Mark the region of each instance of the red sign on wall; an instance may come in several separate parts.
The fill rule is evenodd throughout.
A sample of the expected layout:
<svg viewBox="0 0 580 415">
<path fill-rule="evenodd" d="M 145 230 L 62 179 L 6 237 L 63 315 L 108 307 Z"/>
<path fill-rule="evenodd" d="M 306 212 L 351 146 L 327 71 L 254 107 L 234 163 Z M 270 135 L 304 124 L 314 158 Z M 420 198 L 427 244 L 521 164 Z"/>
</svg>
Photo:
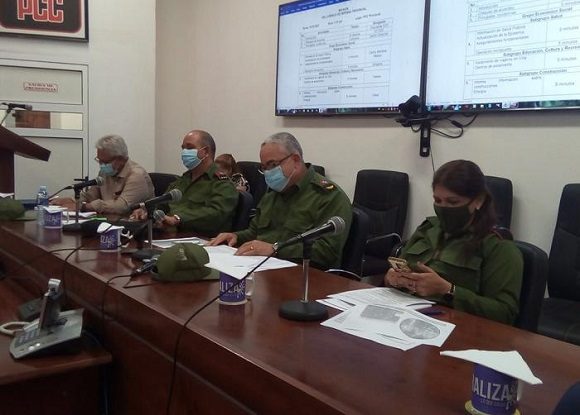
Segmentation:
<svg viewBox="0 0 580 415">
<path fill-rule="evenodd" d="M 53 37 L 76 40 L 88 41 L 87 12 L 87 0 L 0 0 L 0 34 L 23 35 L 29 35 L 47 37 Z"/>
</svg>

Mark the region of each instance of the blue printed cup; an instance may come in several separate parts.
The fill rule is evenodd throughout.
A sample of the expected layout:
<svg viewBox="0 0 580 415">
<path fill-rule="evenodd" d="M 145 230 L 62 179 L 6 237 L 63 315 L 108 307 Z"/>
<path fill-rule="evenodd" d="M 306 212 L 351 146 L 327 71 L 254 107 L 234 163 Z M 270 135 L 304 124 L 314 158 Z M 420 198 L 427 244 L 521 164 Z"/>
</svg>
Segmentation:
<svg viewBox="0 0 580 415">
<path fill-rule="evenodd" d="M 223 272 L 220 272 L 219 287 L 219 303 L 229 305 L 238 305 L 245 304 L 248 298 L 252 295 L 254 283 L 253 275 L 251 275 L 243 281 Z"/>
<path fill-rule="evenodd" d="M 472 382 L 472 396 L 471 401 L 467 402 L 466 408 L 471 414 L 492 415 L 512 415 L 518 413 L 517 409 L 518 401 L 518 379 L 479 364 L 475 364 Z"/>
<path fill-rule="evenodd" d="M 49 229 L 62 229 L 62 210 L 58 209 L 49 209 L 43 208 L 43 224 L 44 228 Z"/>
<path fill-rule="evenodd" d="M 101 251 L 108 252 L 115 252 L 119 250 L 120 246 L 120 242 L 121 228 L 114 228 L 100 234 L 100 247 Z"/>
</svg>

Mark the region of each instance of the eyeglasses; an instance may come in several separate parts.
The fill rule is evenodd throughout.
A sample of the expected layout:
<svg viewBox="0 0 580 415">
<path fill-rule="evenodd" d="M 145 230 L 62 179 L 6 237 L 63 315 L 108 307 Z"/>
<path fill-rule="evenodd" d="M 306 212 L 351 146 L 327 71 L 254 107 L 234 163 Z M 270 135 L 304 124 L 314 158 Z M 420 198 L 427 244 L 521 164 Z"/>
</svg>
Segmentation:
<svg viewBox="0 0 580 415">
<path fill-rule="evenodd" d="M 261 165 L 258 170 L 262 175 L 266 171 L 272 170 L 280 165 L 286 160 L 294 154 L 290 154 L 278 161 L 271 161 L 269 162 L 265 165 Z"/>
<path fill-rule="evenodd" d="M 94 157 L 94 161 L 100 164 L 107 164 L 112 162 L 113 160 L 114 162 L 115 157 L 111 158 L 109 161 L 105 161 L 101 160 L 97 157 Z"/>
</svg>

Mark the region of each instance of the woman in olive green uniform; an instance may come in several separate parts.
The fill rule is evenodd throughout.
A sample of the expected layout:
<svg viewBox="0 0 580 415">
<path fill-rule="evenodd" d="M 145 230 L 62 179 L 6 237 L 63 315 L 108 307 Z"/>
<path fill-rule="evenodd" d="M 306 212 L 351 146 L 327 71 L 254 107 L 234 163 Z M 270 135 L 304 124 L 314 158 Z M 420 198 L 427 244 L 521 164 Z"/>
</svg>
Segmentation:
<svg viewBox="0 0 580 415">
<path fill-rule="evenodd" d="M 493 231 L 496 218 L 492 198 L 485 185 L 483 172 L 471 161 L 455 160 L 442 165 L 434 175 L 432 186 L 436 217 L 427 218 L 417 229 L 405 246 L 401 256 L 407 260 L 414 272 L 400 272 L 390 269 L 385 276 L 385 282 L 391 286 L 405 288 L 419 296 L 431 298 L 457 309 L 501 322 L 513 324 L 519 310 L 519 297 L 522 281 L 523 263 L 520 251 L 512 241 L 504 240 Z"/>
</svg>

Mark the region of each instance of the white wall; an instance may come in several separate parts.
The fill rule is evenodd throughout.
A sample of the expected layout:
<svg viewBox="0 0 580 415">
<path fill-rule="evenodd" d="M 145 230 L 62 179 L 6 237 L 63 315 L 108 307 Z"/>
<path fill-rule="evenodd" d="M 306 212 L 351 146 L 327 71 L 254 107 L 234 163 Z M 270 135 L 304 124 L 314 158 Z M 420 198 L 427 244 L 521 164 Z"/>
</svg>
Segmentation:
<svg viewBox="0 0 580 415">
<path fill-rule="evenodd" d="M 94 157 L 94 144 L 97 139 L 108 133 L 118 133 L 126 139 L 131 157 L 139 161 L 145 168 L 153 170 L 155 166 L 154 146 L 155 138 L 155 0 L 98 0 L 89 2 L 89 43 L 31 38 L 0 37 L 0 57 L 11 59 L 22 59 L 64 63 L 86 64 L 89 68 L 89 155 Z M 96 174 L 98 167 L 95 163 L 90 163 L 91 175 Z"/>
<path fill-rule="evenodd" d="M 192 128 L 206 129 L 217 139 L 218 153 L 231 151 L 238 160 L 257 160 L 259 144 L 271 133 L 286 130 L 296 135 L 303 145 L 306 160 L 326 166 L 328 176 L 338 182 L 352 198 L 357 171 L 366 167 L 404 171 L 410 174 L 411 194 L 407 231 L 408 235 L 432 210 L 430 182 L 432 176 L 431 161 L 418 156 L 418 136 L 389 119 L 375 118 L 288 119 L 274 116 L 277 28 L 277 7 L 282 1 L 260 0 L 163 0 L 157 2 L 157 50 L 157 170 L 177 173 L 182 170 L 179 159 L 179 147 L 183 133 Z M 514 185 L 513 231 L 516 237 L 536 244 L 549 251 L 562 186 L 569 182 L 580 182 L 580 174 L 576 160 L 580 154 L 580 117 L 576 111 L 571 113 L 488 115 L 480 116 L 461 139 L 451 140 L 433 136 L 432 141 L 435 167 L 455 158 L 471 159 L 478 163 L 486 174 L 511 178 Z"/>
</svg>

